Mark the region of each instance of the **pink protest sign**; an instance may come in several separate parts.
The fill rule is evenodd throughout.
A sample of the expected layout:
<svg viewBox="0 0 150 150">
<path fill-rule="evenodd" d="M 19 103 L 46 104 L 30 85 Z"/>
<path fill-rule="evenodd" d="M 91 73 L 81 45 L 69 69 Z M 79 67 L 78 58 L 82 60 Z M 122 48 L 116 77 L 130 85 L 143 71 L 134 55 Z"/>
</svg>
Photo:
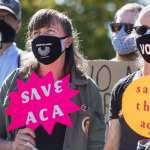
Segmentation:
<svg viewBox="0 0 150 150">
<path fill-rule="evenodd" d="M 39 77 L 33 72 L 30 77 L 28 81 L 26 83 L 21 80 L 17 80 L 18 86 L 18 91 L 9 93 L 10 101 L 10 103 L 6 110 L 6 114 L 10 116 L 11 116 L 11 122 L 8 128 L 9 131 L 25 126 L 34 130 L 40 125 L 50 134 L 52 133 L 54 127 L 56 122 L 63 124 L 69 127 L 73 126 L 72 122 L 69 116 L 72 113 L 80 110 L 80 107 L 71 101 L 71 99 L 79 93 L 79 92 L 80 91 L 69 88 L 69 81 L 70 77 L 69 75 L 65 77 L 61 80 L 54 81 L 53 77 L 54 76 L 50 73 L 43 77 Z"/>
</svg>

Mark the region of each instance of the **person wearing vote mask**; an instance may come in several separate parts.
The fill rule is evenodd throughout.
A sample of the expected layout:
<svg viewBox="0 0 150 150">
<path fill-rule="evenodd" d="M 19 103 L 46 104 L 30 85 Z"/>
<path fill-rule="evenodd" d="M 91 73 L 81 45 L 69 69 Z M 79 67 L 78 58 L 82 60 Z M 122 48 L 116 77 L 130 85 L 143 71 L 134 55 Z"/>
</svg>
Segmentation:
<svg viewBox="0 0 150 150">
<path fill-rule="evenodd" d="M 107 120 L 109 126 L 107 140 L 104 149 L 105 150 L 146 150 L 150 149 L 149 143 L 150 143 L 148 139 L 146 144 L 146 139 L 133 131 L 127 124 L 125 121 L 123 116 L 121 112 L 121 107 L 122 97 L 127 86 L 133 81 L 141 77 L 145 76 L 150 75 L 150 5 L 149 5 L 145 7 L 144 7 L 140 13 L 138 17 L 133 30 L 133 34 L 135 35 L 136 44 L 141 57 L 141 58 L 138 63 L 143 65 L 141 69 L 131 74 L 126 77 L 119 80 L 114 87 L 112 91 L 109 112 L 109 116 Z"/>
<path fill-rule="evenodd" d="M 114 61 L 134 61 L 138 58 L 139 54 L 137 51 L 137 49 L 135 41 L 135 37 L 131 34 L 134 26 L 134 24 L 139 14 L 143 7 L 142 5 L 135 3 L 128 3 L 120 8 L 116 13 L 115 15 L 114 22 L 110 23 L 109 26 L 110 40 L 111 38 L 112 45 L 115 51 L 116 55 L 113 59 L 110 60 Z"/>
<path fill-rule="evenodd" d="M 145 75 L 150 75 L 150 5 L 148 5 L 148 6 L 144 8 L 139 17 L 138 20 L 135 25 L 136 40 L 137 46 L 144 60 L 144 67 L 141 74 L 144 76 Z M 148 139 L 142 138 L 144 139 L 140 139 L 137 144 L 137 150 L 150 150 L 150 139 Z"/>
</svg>

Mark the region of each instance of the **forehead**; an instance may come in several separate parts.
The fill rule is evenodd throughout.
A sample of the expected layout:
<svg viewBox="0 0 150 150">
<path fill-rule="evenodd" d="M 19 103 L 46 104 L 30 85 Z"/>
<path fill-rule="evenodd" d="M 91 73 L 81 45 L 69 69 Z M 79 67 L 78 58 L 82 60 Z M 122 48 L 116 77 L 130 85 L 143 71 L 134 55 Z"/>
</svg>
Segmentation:
<svg viewBox="0 0 150 150">
<path fill-rule="evenodd" d="M 117 13 L 116 18 L 116 22 L 119 23 L 129 23 L 134 24 L 137 18 L 137 14 L 138 16 L 137 12 L 133 11 L 128 11 L 130 10 L 126 11 L 121 11 Z"/>
<path fill-rule="evenodd" d="M 1 10 L 0 8 L 0 17 L 7 16 L 8 16 L 16 20 L 15 16 L 9 12 L 5 10 Z"/>
<path fill-rule="evenodd" d="M 147 12 L 141 16 L 140 22 L 143 26 L 144 25 L 150 26 L 150 11 L 148 12 Z"/>
<path fill-rule="evenodd" d="M 51 17 L 44 15 L 46 16 L 41 17 L 43 16 L 34 18 L 32 22 L 31 23 L 31 27 L 30 25 L 31 29 L 31 30 L 35 30 L 36 28 L 36 30 L 40 28 L 47 27 L 55 26 L 55 28 L 62 28 L 61 21 L 60 20 L 53 17 Z"/>
<path fill-rule="evenodd" d="M 63 27 L 62 27 L 61 23 L 55 22 L 50 22 L 42 26 L 40 26 L 36 29 L 34 30 L 40 30 L 42 28 L 50 28 L 54 29 L 58 31 L 64 31 Z"/>
<path fill-rule="evenodd" d="M 0 10 L 0 15 L 5 15 L 12 14 L 7 11 L 5 10 Z"/>
<path fill-rule="evenodd" d="M 35 29 L 31 32 L 31 36 L 35 37 L 41 34 L 44 34 L 58 37 L 62 37 L 66 36 L 66 34 L 63 29 L 61 25 L 59 24 L 61 23 L 57 24 L 59 23 L 55 24 L 50 24 L 46 26 L 41 27 L 37 29 Z"/>
</svg>

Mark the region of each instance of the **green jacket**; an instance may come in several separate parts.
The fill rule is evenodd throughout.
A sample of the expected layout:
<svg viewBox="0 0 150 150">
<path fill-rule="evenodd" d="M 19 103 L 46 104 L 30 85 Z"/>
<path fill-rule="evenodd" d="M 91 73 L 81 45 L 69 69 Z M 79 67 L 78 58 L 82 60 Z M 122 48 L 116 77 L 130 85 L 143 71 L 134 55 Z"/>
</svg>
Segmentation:
<svg viewBox="0 0 150 150">
<path fill-rule="evenodd" d="M 82 109 L 78 112 L 71 114 L 71 121 L 72 119 L 74 125 L 73 128 L 67 128 L 66 130 L 64 144 L 63 150 L 103 150 L 104 140 L 105 125 L 104 123 L 102 110 L 102 102 L 98 89 L 93 81 L 88 77 L 74 70 L 71 74 L 72 82 L 71 80 L 70 86 L 71 88 L 80 90 L 80 94 L 77 95 L 73 100 L 76 104 L 81 106 Z M 20 78 L 20 73 L 19 69 L 17 69 L 6 79 L 2 87 L 0 94 L 0 106 L 1 104 L 0 113 L 0 134 L 1 138 L 9 140 L 13 139 L 17 132 L 16 130 L 12 133 L 7 132 L 7 127 L 10 122 L 10 117 L 6 116 L 4 112 L 9 103 L 9 99 L 8 94 L 11 91 L 17 90 L 17 86 L 16 79 L 20 79 L 24 80 L 24 81 L 28 79 L 28 75 L 32 72 L 28 72 L 25 76 Z M 86 130 L 85 126 L 86 126 L 85 121 L 90 119 L 90 128 L 88 125 Z M 86 131 L 88 130 L 88 134 Z"/>
</svg>

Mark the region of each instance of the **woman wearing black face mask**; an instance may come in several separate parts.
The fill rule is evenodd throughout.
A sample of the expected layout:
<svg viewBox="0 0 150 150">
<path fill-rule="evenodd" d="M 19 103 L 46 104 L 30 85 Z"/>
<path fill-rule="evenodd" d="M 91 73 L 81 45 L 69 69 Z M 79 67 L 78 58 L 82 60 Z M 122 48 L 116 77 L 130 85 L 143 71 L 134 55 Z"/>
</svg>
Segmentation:
<svg viewBox="0 0 150 150">
<path fill-rule="evenodd" d="M 143 67 L 141 70 L 134 73 L 120 80 L 114 87 L 112 92 L 110 109 L 109 118 L 110 128 L 108 136 L 108 140 L 105 146 L 105 150 L 110 150 L 114 148 L 111 144 L 112 142 L 115 143 L 116 148 L 114 149 L 123 150 L 136 150 L 134 149 L 141 150 L 146 150 L 150 149 L 149 143 L 150 143 L 148 139 L 147 141 L 147 145 L 146 143 L 143 139 L 145 138 L 137 134 L 131 129 L 129 127 L 125 121 L 123 115 L 119 112 L 121 112 L 122 96 L 123 95 L 125 90 L 130 83 L 136 79 L 137 79 L 143 76 L 150 75 L 150 5 L 149 5 L 142 10 L 138 18 L 134 28 L 135 28 L 136 39 L 136 43 L 139 51 L 140 51 L 142 57 L 140 61 L 139 60 L 139 65 Z M 144 67 L 142 66 L 144 63 Z M 113 110 L 118 110 L 116 111 Z M 138 142 L 138 147 L 137 145 Z"/>
<path fill-rule="evenodd" d="M 28 27 L 27 44 L 27 48 L 31 49 L 36 59 L 36 62 L 34 62 L 27 67 L 16 71 L 10 75 L 5 84 L 4 84 L 0 93 L 0 99 L 5 99 L 5 103 L 9 102 L 9 98 L 7 96 L 7 91 L 13 91 L 16 87 L 16 81 L 18 78 L 24 80 L 28 80 L 28 75 L 30 75 L 32 71 L 36 71 L 39 76 L 45 76 L 48 72 L 52 72 L 55 80 L 58 80 L 68 74 L 72 75 L 71 76 L 70 85 L 76 89 L 80 90 L 80 95 L 74 98 L 74 102 L 79 104 L 82 108 L 79 113 L 74 113 L 74 118 L 71 117 L 74 125 L 72 129 L 68 128 L 61 124 L 57 123 L 54 128 L 52 135 L 48 135 L 44 129 L 40 125 L 34 133 L 31 129 L 25 128 L 20 129 L 11 134 L 7 132 L 4 128 L 0 128 L 1 138 L 6 139 L 13 140 L 13 142 L 3 141 L 5 142 L 0 142 L 0 150 L 5 150 L 9 149 L 14 150 L 25 150 L 32 149 L 31 146 L 40 150 L 96 150 L 100 150 L 103 148 L 104 134 L 104 128 L 101 99 L 97 88 L 95 84 L 84 72 L 85 68 L 83 58 L 80 54 L 78 50 L 78 46 L 77 35 L 74 30 L 70 19 L 65 15 L 57 11 L 49 9 L 43 9 L 35 13 L 31 19 Z M 6 120 L 8 118 L 1 112 L 0 119 L 2 115 Z M 8 126 L 8 122 L 3 126 Z M 87 120 L 88 118 L 88 125 L 86 125 Z"/>
</svg>

